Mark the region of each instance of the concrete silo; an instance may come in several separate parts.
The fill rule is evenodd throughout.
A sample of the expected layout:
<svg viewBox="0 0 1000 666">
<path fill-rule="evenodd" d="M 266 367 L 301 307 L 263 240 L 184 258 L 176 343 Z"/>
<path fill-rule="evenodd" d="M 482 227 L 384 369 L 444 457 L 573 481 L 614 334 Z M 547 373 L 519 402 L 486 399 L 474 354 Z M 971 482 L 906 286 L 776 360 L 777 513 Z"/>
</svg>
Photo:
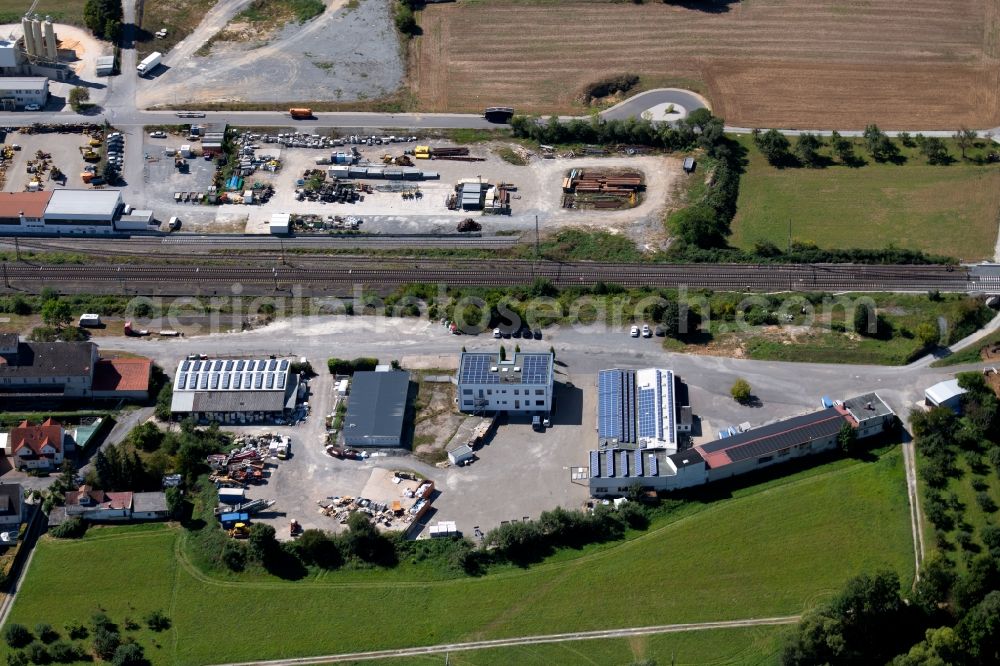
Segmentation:
<svg viewBox="0 0 1000 666">
<path fill-rule="evenodd" d="M 25 15 L 22 19 L 21 23 L 24 36 L 24 47 L 26 52 L 29 56 L 33 56 L 37 53 L 31 26 L 31 19 L 30 15 Z"/>
<path fill-rule="evenodd" d="M 41 24 L 41 23 L 36 15 L 31 21 L 31 29 L 34 48 L 32 55 L 37 56 L 45 56 Z"/>
<path fill-rule="evenodd" d="M 56 37 L 53 24 L 50 17 L 47 16 L 44 23 L 45 56 L 52 61 L 57 61 L 58 57 Z"/>
</svg>

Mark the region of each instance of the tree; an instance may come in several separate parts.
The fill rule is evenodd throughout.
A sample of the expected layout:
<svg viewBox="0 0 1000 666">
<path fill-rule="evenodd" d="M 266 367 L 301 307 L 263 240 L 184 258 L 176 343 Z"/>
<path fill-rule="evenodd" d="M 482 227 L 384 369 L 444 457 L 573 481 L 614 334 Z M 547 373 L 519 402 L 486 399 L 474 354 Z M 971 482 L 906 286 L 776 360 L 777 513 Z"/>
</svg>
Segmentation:
<svg viewBox="0 0 1000 666">
<path fill-rule="evenodd" d="M 246 565 L 246 548 L 240 543 L 233 540 L 228 540 L 225 544 L 222 550 L 221 557 L 223 564 L 229 569 L 236 572 L 243 571 Z"/>
<path fill-rule="evenodd" d="M 880 162 L 892 159 L 897 156 L 899 152 L 898 148 L 884 132 L 879 129 L 877 125 L 873 124 L 867 126 L 863 134 L 867 150 L 875 160 Z"/>
<path fill-rule="evenodd" d="M 261 523 L 254 523 L 250 529 L 248 541 L 248 552 L 249 556 L 259 562 L 267 562 L 277 551 L 279 547 L 274 527 Z"/>
<path fill-rule="evenodd" d="M 87 0 L 84 6 L 84 22 L 86 26 L 96 37 L 107 40 L 115 39 L 123 17 L 123 10 L 121 0 Z"/>
<path fill-rule="evenodd" d="M 165 489 L 165 498 L 168 511 L 171 519 L 177 520 L 183 517 L 184 499 L 182 491 L 176 485 Z"/>
<path fill-rule="evenodd" d="M 754 134 L 754 143 L 770 164 L 777 166 L 784 164 L 788 161 L 790 144 L 787 138 L 776 129 L 770 129 L 762 133 L 758 132 Z"/>
<path fill-rule="evenodd" d="M 724 244 L 726 236 L 729 232 L 728 221 L 710 206 L 704 203 L 698 203 L 675 212 L 669 217 L 668 225 L 675 236 L 685 244 L 695 247 L 706 248 L 716 247 Z"/>
<path fill-rule="evenodd" d="M 847 455 L 853 455 L 856 453 L 857 437 L 857 433 L 854 427 L 846 422 L 842 425 L 838 435 L 837 440 L 839 448 Z"/>
<path fill-rule="evenodd" d="M 310 529 L 302 532 L 295 545 L 303 560 L 323 568 L 334 568 L 340 564 L 342 557 L 336 542 L 324 531 L 316 529 Z"/>
<path fill-rule="evenodd" d="M 915 332 L 916 335 L 924 347 L 930 347 L 935 346 L 939 343 L 940 337 L 939 328 L 935 325 L 928 322 L 925 322 L 918 325 Z"/>
<path fill-rule="evenodd" d="M 145 619 L 147 625 L 152 631 L 157 632 L 163 631 L 167 629 L 171 626 L 171 620 L 160 610 L 154 610 L 147 615 Z"/>
<path fill-rule="evenodd" d="M 85 103 L 89 101 L 90 97 L 88 89 L 80 86 L 75 86 L 70 91 L 68 95 L 68 100 L 74 112 L 79 113 L 82 109 Z"/>
<path fill-rule="evenodd" d="M 926 157 L 929 164 L 936 165 L 941 165 L 948 164 L 951 160 L 947 147 L 943 140 L 937 137 L 929 137 L 923 141 L 920 148 L 920 152 Z"/>
<path fill-rule="evenodd" d="M 849 139 L 845 138 L 834 130 L 831 134 L 831 146 L 833 151 L 843 164 L 851 165 L 855 163 L 856 159 L 854 152 L 853 144 Z"/>
<path fill-rule="evenodd" d="M 797 139 L 795 149 L 795 154 L 804 165 L 812 167 L 818 166 L 820 162 L 820 156 L 817 150 L 824 144 L 818 135 L 810 133 L 801 133 Z"/>
<path fill-rule="evenodd" d="M 892 662 L 892 666 L 949 666 L 962 661 L 963 651 L 960 639 L 951 627 L 942 627 L 934 629 L 926 629 L 925 639 L 911 648 L 907 654 L 899 656 Z"/>
<path fill-rule="evenodd" d="M 101 659 L 108 660 L 112 659 L 121 643 L 121 636 L 118 632 L 102 627 L 94 631 L 92 644 L 94 651 Z"/>
<path fill-rule="evenodd" d="M 35 633 L 42 642 L 47 644 L 51 643 L 59 638 L 59 634 L 49 623 L 38 623 L 35 627 Z"/>
<path fill-rule="evenodd" d="M 965 615 L 956 627 L 957 632 L 961 638 L 971 659 L 971 663 L 988 664 L 995 664 L 1000 657 L 1000 592 L 993 591 L 988 594 Z"/>
<path fill-rule="evenodd" d="M 748 402 L 752 394 L 751 387 L 747 381 L 741 378 L 738 378 L 731 387 L 730 392 L 733 399 L 742 404 Z"/>
<path fill-rule="evenodd" d="M 14 623 L 7 626 L 4 632 L 4 638 L 8 645 L 13 648 L 21 648 L 29 644 L 34 638 L 29 629 L 21 624 Z"/>
<path fill-rule="evenodd" d="M 865 336 L 874 336 L 877 332 L 878 327 L 875 310 L 871 304 L 861 302 L 855 309 L 853 319 L 853 329 L 855 333 Z"/>
<path fill-rule="evenodd" d="M 44 302 L 41 309 L 41 314 L 43 321 L 46 325 L 61 328 L 72 321 L 72 311 L 69 303 L 60 299 L 53 299 Z"/>
<path fill-rule="evenodd" d="M 505 361 L 507 357 L 506 351 L 505 347 L 501 344 L 499 352 L 499 357 L 500 361 Z"/>
<path fill-rule="evenodd" d="M 160 448 L 164 438 L 164 434 L 154 422 L 146 422 L 134 428 L 128 435 L 128 442 L 137 449 L 150 453 Z"/>
<path fill-rule="evenodd" d="M 111 660 L 113 666 L 142 666 L 147 663 L 145 659 L 143 650 L 141 646 L 134 642 L 130 642 L 117 647 Z"/>
<path fill-rule="evenodd" d="M 33 664 L 47 664 L 52 659 L 45 644 L 39 641 L 35 641 L 27 646 L 25 653 L 29 660 Z"/>
<path fill-rule="evenodd" d="M 967 150 L 973 146 L 978 137 L 976 132 L 962 125 L 954 135 L 955 140 L 960 149 L 962 160 L 966 159 L 967 154 Z"/>
</svg>

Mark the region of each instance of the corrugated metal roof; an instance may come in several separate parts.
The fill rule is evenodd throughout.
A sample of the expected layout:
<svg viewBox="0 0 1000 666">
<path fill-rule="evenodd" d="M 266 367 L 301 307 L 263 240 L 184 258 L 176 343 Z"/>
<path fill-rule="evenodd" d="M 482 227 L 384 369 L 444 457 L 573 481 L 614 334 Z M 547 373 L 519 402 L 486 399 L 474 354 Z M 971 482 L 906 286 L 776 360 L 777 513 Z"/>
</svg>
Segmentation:
<svg viewBox="0 0 1000 666">
<path fill-rule="evenodd" d="M 26 89 L 42 91 L 46 88 L 48 79 L 45 77 L 0 77 L 0 90 L 5 91 L 21 89 Z"/>
<path fill-rule="evenodd" d="M 947 402 L 967 392 L 959 386 L 957 378 L 937 383 L 925 390 L 925 397 L 937 405 Z"/>
<path fill-rule="evenodd" d="M 785 420 L 741 433 L 696 447 L 703 455 L 709 467 L 716 468 L 729 463 L 769 454 L 795 446 L 836 435 L 846 421 L 846 416 L 833 407 Z"/>
<path fill-rule="evenodd" d="M 114 215 L 121 201 L 121 192 L 117 190 L 82 190 L 60 189 L 52 191 L 52 197 L 45 211 L 46 215 L 70 216 L 75 215 L 104 215 L 110 218 Z"/>
<path fill-rule="evenodd" d="M 396 440 L 401 438 L 410 378 L 409 373 L 404 371 L 390 372 L 356 372 L 352 380 L 348 409 L 343 423 L 345 440 L 350 445 L 363 447 L 369 440 L 373 446 L 385 445 L 377 441 L 381 438 Z"/>
</svg>

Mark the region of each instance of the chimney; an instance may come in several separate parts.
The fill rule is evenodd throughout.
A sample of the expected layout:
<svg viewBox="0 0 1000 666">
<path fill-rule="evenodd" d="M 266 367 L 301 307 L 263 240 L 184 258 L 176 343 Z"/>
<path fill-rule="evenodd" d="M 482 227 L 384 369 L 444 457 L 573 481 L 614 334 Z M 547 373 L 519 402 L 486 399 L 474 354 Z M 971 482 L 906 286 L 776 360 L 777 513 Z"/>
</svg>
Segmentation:
<svg viewBox="0 0 1000 666">
<path fill-rule="evenodd" d="M 19 211 L 19 218 L 20 224 L 21 226 L 25 226 L 25 220 L 24 211 L 22 210 L 23 211 Z"/>
</svg>

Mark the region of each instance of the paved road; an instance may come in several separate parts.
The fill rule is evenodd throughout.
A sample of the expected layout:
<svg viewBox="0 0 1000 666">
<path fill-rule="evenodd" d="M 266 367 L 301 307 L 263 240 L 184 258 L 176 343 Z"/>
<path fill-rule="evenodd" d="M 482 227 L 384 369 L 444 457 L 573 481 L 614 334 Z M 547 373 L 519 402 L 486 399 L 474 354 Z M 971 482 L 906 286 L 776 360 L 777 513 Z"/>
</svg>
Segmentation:
<svg viewBox="0 0 1000 666">
<path fill-rule="evenodd" d="M 342 662 L 407 657 L 486 649 L 601 639 L 624 638 L 657 634 L 677 633 L 718 629 L 789 625 L 799 621 L 800 615 L 779 617 L 713 622 L 663 625 L 519 637 L 459 643 L 443 644 L 393 650 L 348 653 L 311 657 L 221 664 L 216 666 L 303 666 Z"/>
</svg>

